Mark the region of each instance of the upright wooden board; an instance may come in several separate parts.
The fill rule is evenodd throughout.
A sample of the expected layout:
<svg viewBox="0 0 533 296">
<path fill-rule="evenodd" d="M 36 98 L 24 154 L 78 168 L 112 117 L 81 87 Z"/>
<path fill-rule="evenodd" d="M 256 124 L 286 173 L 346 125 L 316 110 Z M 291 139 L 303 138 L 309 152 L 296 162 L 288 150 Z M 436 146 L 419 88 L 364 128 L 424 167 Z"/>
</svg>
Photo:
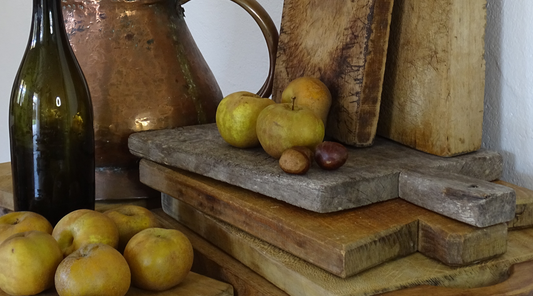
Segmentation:
<svg viewBox="0 0 533 296">
<path fill-rule="evenodd" d="M 465 289 L 495 285 L 508 279 L 510 266 L 522 262 L 533 260 L 533 229 L 527 229 L 509 232 L 507 253 L 489 261 L 462 267 L 450 267 L 417 253 L 408 256 L 376 267 L 360 274 L 347 278 L 340 278 L 300 259 L 276 247 L 229 224 L 205 214 L 180 201 L 180 210 L 174 218 L 243 263 L 292 296 L 368 296 L 423 285 L 433 285 L 447 287 L 459 287 Z M 522 287 L 518 287 L 515 294 L 509 295 L 530 295 L 520 293 Z"/>
<path fill-rule="evenodd" d="M 485 73 L 484 42 L 486 19 L 486 0 L 456 0 L 440 1 L 396 0 L 394 6 L 389 46 L 378 129 L 378 134 L 423 151 L 440 156 L 452 156 L 478 150 L 481 146 L 484 98 Z"/>
<path fill-rule="evenodd" d="M 166 130 L 151 131 L 132 134 L 129 139 L 129 148 L 134 155 L 159 163 L 166 164 L 200 174 L 278 199 L 307 210 L 324 213 L 354 208 L 398 197 L 398 178 L 401 171 L 410 169 L 435 168 L 445 172 L 455 173 L 487 181 L 498 179 L 502 171 L 502 158 L 498 153 L 486 150 L 452 158 L 443 158 L 418 151 L 382 138 L 377 138 L 373 146 L 366 148 L 350 148 L 348 160 L 344 166 L 334 171 L 324 171 L 314 164 L 306 175 L 300 176 L 285 174 L 279 167 L 278 161 L 270 157 L 261 148 L 249 149 L 239 149 L 231 146 L 222 139 L 214 123 Z"/>
<path fill-rule="evenodd" d="M 344 143 L 356 146 L 370 146 L 373 142 L 377 126 L 390 23 L 393 0 L 355 0 L 351 1 L 339 0 L 285 0 L 283 10 L 274 79 L 273 100 L 281 101 L 281 94 L 290 81 L 301 76 L 311 76 L 321 79 L 330 89 L 333 99 L 327 124 L 327 134 Z"/>
<path fill-rule="evenodd" d="M 176 199 L 180 199 L 197 209 L 224 221 L 255 236 L 260 237 L 267 242 L 341 277 L 348 277 L 380 264 L 418 251 L 447 264 L 457 266 L 470 264 L 502 254 L 506 250 L 507 228 L 505 224 L 484 228 L 473 227 L 454 221 L 401 200 L 397 199 L 353 210 L 327 214 L 313 213 L 244 189 L 184 171 L 170 168 L 147 161 L 142 159 L 140 167 L 140 180 L 145 184 L 164 193 L 162 200 L 163 210 L 173 216 L 179 216 L 179 204 Z"/>
</svg>

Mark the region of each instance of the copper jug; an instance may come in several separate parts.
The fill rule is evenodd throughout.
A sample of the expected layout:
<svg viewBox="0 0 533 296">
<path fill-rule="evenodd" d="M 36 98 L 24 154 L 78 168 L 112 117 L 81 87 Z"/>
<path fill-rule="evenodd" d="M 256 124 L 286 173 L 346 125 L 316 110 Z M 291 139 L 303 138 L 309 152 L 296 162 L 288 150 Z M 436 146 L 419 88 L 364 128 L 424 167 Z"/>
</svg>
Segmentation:
<svg viewBox="0 0 533 296">
<path fill-rule="evenodd" d="M 96 199 L 127 199 L 153 197 L 158 194 L 139 182 L 138 171 L 138 159 L 130 154 L 127 144 L 129 135 L 135 132 L 215 122 L 216 109 L 223 95 L 213 75 L 192 38 L 184 19 L 184 10 L 181 6 L 189 0 L 62 0 L 66 30 L 72 47 L 88 82 L 93 102 L 94 113 L 96 168 Z M 278 34 L 276 27 L 267 13 L 255 0 L 232 0 L 251 14 L 261 28 L 269 49 L 270 67 L 268 78 L 258 94 L 267 98 L 271 92 Z"/>
</svg>

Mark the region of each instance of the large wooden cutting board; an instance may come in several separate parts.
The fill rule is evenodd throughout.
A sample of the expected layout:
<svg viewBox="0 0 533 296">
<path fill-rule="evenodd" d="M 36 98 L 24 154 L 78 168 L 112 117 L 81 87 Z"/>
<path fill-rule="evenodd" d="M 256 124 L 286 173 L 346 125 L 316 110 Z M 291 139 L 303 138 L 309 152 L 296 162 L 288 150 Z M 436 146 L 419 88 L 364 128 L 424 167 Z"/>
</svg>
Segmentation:
<svg viewBox="0 0 533 296">
<path fill-rule="evenodd" d="M 463 267 L 450 267 L 417 253 L 381 265 L 360 274 L 347 278 L 340 278 L 317 267 L 229 224 L 205 214 L 178 200 L 180 207 L 179 216 L 174 216 L 177 220 L 243 263 L 292 296 L 366 296 L 423 285 L 433 285 L 468 289 L 495 285 L 508 279 L 510 266 L 533 259 L 533 228 L 509 232 L 507 252 L 503 255 L 488 261 Z M 496 295 L 531 295 L 530 285 L 529 290 L 518 288 L 509 293 Z M 455 294 L 451 293 L 442 295 L 483 295 L 477 293 Z M 519 282 L 527 288 L 527 281 Z M 424 295 L 434 295 L 426 293 L 433 290 L 428 289 Z M 402 295 L 413 295 L 408 293 Z"/>
<path fill-rule="evenodd" d="M 129 137 L 129 149 L 136 156 L 203 175 L 265 195 L 311 211 L 323 213 L 355 208 L 399 197 L 475 226 L 484 227 L 508 221 L 514 216 L 515 201 L 514 192 L 508 188 L 485 182 L 499 178 L 502 170 L 502 158 L 497 152 L 482 150 L 467 155 L 451 158 L 443 158 L 421 152 L 379 137 L 371 148 L 349 148 L 349 158 L 344 166 L 334 171 L 324 171 L 314 164 L 306 175 L 301 176 L 285 174 L 279 167 L 278 161 L 267 155 L 261 148 L 251 149 L 238 149 L 227 144 L 221 137 L 214 123 L 166 130 L 151 131 L 133 134 Z M 398 190 L 405 187 L 409 190 Z"/>
<path fill-rule="evenodd" d="M 378 134 L 423 151 L 440 156 L 452 156 L 478 150 L 481 146 L 484 100 L 485 73 L 484 42 L 486 19 L 486 0 L 457 0 L 441 1 L 419 0 L 396 0 L 394 6 L 386 68 L 378 129 Z"/>
<path fill-rule="evenodd" d="M 376 131 L 380 104 L 381 94 L 393 0 L 285 0 L 283 10 L 274 78 L 273 100 L 281 101 L 281 93 L 291 80 L 303 76 L 311 76 L 321 79 L 331 90 L 333 100 L 327 124 L 327 134 L 344 143 L 356 146 L 367 146 L 372 145 Z"/>
</svg>

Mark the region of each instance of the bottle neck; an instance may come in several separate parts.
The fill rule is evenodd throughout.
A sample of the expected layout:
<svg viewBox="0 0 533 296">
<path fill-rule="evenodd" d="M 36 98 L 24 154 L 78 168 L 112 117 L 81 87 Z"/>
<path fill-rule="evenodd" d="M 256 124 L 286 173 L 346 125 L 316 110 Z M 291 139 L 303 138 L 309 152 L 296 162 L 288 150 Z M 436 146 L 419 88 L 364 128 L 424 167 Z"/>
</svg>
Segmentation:
<svg viewBox="0 0 533 296">
<path fill-rule="evenodd" d="M 31 36 L 32 47 L 37 43 L 45 43 L 52 39 L 60 40 L 62 36 L 66 36 L 61 8 L 60 4 L 61 0 L 33 0 L 33 11 L 31 32 L 30 36 Z"/>
</svg>

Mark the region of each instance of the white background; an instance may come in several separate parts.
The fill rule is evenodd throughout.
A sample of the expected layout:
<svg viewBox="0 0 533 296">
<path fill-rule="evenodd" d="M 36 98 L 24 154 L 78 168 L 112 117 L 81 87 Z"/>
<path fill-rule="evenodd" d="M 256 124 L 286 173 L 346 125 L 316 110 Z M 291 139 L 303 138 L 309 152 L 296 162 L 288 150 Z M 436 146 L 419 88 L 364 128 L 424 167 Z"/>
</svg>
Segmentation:
<svg viewBox="0 0 533 296">
<path fill-rule="evenodd" d="M 486 35 L 486 80 L 485 113 L 483 133 L 483 147 L 501 152 L 504 158 L 504 174 L 502 179 L 519 185 L 533 189 L 533 75 L 533 0 L 488 0 L 488 11 Z M 213 0 L 193 0 L 184 5 L 187 23 L 198 45 L 216 77 L 224 95 L 240 90 L 257 91 L 264 82 L 268 68 L 268 62 L 266 45 L 258 28 L 247 13 L 231 1 Z M 8 108 L 11 86 L 28 38 L 31 19 L 32 0 L 1 0 L 0 8 L 0 162 L 9 162 Z M 258 0 L 269 13 L 279 29 L 283 4 L 283 0 Z"/>
</svg>

